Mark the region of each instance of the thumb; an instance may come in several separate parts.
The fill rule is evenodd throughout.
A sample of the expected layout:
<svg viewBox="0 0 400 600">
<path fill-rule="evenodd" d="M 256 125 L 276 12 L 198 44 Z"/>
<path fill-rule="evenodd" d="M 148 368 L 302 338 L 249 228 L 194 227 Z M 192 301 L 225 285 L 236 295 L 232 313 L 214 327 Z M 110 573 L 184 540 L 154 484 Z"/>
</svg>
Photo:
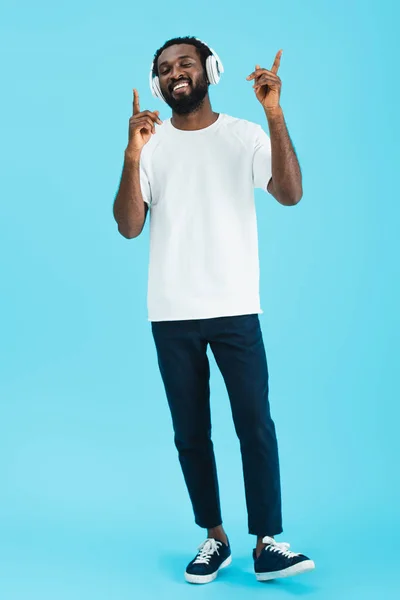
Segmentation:
<svg viewBox="0 0 400 600">
<path fill-rule="evenodd" d="M 162 122 L 161 119 L 159 117 L 160 111 L 158 110 L 154 111 L 153 110 L 153 114 L 155 114 L 158 120 L 158 124 L 160 124 L 161 126 Z"/>
</svg>

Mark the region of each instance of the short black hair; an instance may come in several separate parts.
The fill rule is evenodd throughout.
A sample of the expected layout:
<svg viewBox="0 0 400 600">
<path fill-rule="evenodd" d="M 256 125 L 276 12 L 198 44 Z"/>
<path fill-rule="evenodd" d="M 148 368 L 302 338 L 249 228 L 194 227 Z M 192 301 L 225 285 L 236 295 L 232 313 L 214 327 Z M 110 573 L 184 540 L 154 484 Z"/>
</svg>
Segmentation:
<svg viewBox="0 0 400 600">
<path fill-rule="evenodd" d="M 154 56 L 153 76 L 159 76 L 158 67 L 158 60 L 162 52 L 167 48 L 173 45 L 180 44 L 187 44 L 192 45 L 197 48 L 204 70 L 206 66 L 206 60 L 212 53 L 208 46 L 201 42 L 196 37 L 190 36 L 184 37 L 179 37 L 168 40 L 162 47 L 157 50 Z"/>
</svg>

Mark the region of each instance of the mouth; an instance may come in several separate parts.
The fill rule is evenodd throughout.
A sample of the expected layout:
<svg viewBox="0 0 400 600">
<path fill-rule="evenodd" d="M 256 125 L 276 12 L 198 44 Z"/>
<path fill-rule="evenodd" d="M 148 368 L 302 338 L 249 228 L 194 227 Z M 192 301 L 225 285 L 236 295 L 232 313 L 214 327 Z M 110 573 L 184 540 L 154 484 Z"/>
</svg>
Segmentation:
<svg viewBox="0 0 400 600">
<path fill-rule="evenodd" d="M 178 95 L 185 93 L 190 87 L 190 82 L 187 80 L 183 80 L 185 81 L 180 81 L 175 84 L 172 88 L 171 94 Z"/>
</svg>

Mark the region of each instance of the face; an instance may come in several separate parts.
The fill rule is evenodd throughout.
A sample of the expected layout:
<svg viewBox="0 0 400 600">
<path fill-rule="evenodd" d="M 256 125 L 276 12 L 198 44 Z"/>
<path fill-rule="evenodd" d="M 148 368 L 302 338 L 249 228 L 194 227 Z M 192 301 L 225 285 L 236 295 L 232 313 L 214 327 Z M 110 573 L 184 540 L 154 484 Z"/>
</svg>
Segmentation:
<svg viewBox="0 0 400 600">
<path fill-rule="evenodd" d="M 208 92 L 208 81 L 197 50 L 194 46 L 187 44 L 180 44 L 169 47 L 163 51 L 158 60 L 159 81 L 163 95 L 167 103 L 175 113 L 182 115 L 191 113 L 197 111 L 201 106 Z"/>
</svg>

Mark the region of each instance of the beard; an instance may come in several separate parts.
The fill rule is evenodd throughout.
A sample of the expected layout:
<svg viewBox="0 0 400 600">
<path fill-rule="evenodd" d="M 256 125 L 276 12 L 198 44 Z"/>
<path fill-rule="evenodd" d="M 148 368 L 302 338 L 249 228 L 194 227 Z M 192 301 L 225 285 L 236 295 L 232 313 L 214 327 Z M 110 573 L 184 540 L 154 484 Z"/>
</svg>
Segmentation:
<svg viewBox="0 0 400 600">
<path fill-rule="evenodd" d="M 174 112 L 179 115 L 186 115 L 195 112 L 200 109 L 208 92 L 208 81 L 204 72 L 203 77 L 194 85 L 190 80 L 190 87 L 189 91 L 178 97 L 174 97 L 169 90 L 163 91 L 163 95 L 167 103 Z"/>
</svg>

